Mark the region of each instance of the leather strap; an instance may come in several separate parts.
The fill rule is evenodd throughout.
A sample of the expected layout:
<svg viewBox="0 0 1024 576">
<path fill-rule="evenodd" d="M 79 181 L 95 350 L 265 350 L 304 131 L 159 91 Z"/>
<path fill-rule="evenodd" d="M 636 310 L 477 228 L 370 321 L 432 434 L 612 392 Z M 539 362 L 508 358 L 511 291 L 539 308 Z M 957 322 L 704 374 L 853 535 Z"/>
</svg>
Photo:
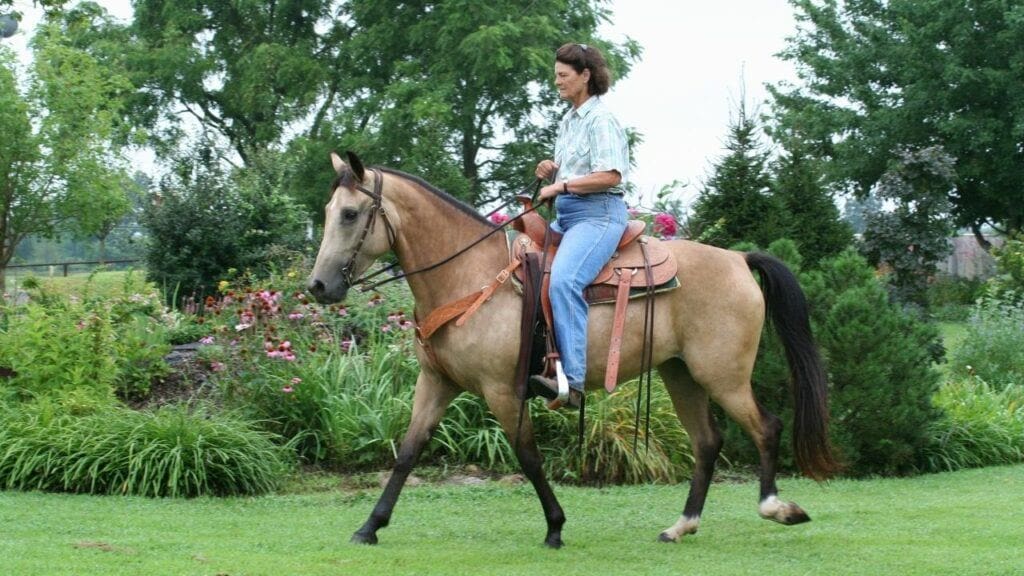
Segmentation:
<svg viewBox="0 0 1024 576">
<path fill-rule="evenodd" d="M 604 385 L 607 392 L 613 392 L 617 383 L 617 375 L 619 367 L 625 319 L 627 311 L 632 278 L 636 273 L 637 269 L 621 269 L 616 271 L 620 274 L 617 293 L 613 324 L 606 371 L 606 376 Z"/>
<path fill-rule="evenodd" d="M 424 321 L 417 328 L 417 334 L 421 340 L 426 341 L 439 329 L 457 317 L 456 326 L 462 326 L 479 308 L 483 303 L 491 297 L 498 287 L 506 282 L 513 271 L 521 264 L 521 260 L 515 257 L 506 268 L 499 272 L 492 282 L 478 291 L 467 295 L 457 300 L 443 305 L 430 312 Z"/>
</svg>

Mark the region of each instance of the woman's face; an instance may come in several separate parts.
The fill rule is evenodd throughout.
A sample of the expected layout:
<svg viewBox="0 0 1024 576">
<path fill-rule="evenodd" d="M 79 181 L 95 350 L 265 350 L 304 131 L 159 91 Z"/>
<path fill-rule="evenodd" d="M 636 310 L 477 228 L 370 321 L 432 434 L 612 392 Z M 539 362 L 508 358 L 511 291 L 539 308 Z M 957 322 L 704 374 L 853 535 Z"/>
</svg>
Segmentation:
<svg viewBox="0 0 1024 576">
<path fill-rule="evenodd" d="M 590 75 L 589 69 L 584 69 L 582 73 L 577 73 L 573 67 L 562 62 L 556 61 L 555 66 L 555 84 L 558 89 L 559 97 L 565 100 L 572 102 L 575 106 L 579 106 L 589 97 L 588 86 Z"/>
</svg>

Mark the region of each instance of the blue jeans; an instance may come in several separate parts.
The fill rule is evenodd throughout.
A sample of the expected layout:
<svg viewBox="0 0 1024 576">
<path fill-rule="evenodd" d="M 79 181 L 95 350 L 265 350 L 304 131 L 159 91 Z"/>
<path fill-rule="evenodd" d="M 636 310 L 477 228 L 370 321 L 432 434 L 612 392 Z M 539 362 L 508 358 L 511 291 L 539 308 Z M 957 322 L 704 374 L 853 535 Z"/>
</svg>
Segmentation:
<svg viewBox="0 0 1024 576">
<path fill-rule="evenodd" d="M 588 305 L 583 296 L 583 290 L 592 282 L 614 253 L 627 224 L 628 216 L 623 198 L 618 195 L 604 193 L 587 195 L 562 194 L 556 197 L 556 220 L 551 228 L 564 234 L 553 262 L 549 288 L 556 340 L 565 374 L 572 388 L 582 390 L 586 372 L 587 359 Z"/>
</svg>

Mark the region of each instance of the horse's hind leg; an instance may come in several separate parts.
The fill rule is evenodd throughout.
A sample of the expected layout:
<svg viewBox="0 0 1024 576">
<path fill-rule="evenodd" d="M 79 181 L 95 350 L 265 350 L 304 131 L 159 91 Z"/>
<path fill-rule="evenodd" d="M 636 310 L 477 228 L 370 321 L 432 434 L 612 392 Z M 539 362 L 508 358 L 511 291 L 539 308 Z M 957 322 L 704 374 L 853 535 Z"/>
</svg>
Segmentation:
<svg viewBox="0 0 1024 576">
<path fill-rule="evenodd" d="M 413 408 L 409 427 L 400 447 L 392 473 L 382 494 L 370 516 L 361 528 L 353 534 L 351 541 L 355 543 L 376 544 L 378 539 L 376 533 L 378 529 L 387 526 L 401 491 L 419 456 L 441 419 L 446 408 L 460 391 L 421 371 L 416 384 Z"/>
<path fill-rule="evenodd" d="M 542 459 L 534 438 L 531 418 L 525 413 L 520 426 L 520 408 L 525 408 L 510 388 L 491 387 L 484 390 L 484 396 L 490 409 L 502 426 L 510 442 L 514 447 L 523 472 L 530 481 L 539 497 L 547 525 L 547 531 L 544 544 L 555 549 L 562 547 L 561 531 L 565 521 L 564 511 L 558 502 L 553 490 L 546 478 L 542 468 Z"/>
<path fill-rule="evenodd" d="M 758 449 L 760 464 L 760 486 L 759 513 L 762 517 L 787 525 L 797 524 L 809 521 L 810 517 L 795 503 L 779 500 L 777 496 L 776 476 L 778 455 L 782 426 L 780 419 L 760 406 L 755 400 L 749 382 L 727 393 L 715 393 L 714 399 L 750 436 Z"/>
<path fill-rule="evenodd" d="M 706 391 L 695 382 L 683 362 L 676 358 L 659 365 L 658 369 L 669 393 L 679 419 L 690 437 L 695 463 L 688 496 L 680 519 L 672 526 L 661 533 L 659 539 L 664 542 L 677 542 L 683 535 L 696 533 L 718 456 L 722 445 L 722 439 L 714 421 Z"/>
</svg>

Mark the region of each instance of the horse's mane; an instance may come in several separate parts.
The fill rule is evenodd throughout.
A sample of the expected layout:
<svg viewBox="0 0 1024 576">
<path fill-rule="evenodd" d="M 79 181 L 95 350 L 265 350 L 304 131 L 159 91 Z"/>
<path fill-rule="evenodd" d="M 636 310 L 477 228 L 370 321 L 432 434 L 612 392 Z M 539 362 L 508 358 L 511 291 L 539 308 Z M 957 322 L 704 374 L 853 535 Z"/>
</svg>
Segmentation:
<svg viewBox="0 0 1024 576">
<path fill-rule="evenodd" d="M 436 187 L 419 177 L 395 169 L 383 167 L 377 167 L 382 171 L 410 181 L 428 191 L 453 207 L 476 220 L 492 228 L 496 225 L 482 215 L 472 206 L 452 196 L 446 192 Z"/>
</svg>

